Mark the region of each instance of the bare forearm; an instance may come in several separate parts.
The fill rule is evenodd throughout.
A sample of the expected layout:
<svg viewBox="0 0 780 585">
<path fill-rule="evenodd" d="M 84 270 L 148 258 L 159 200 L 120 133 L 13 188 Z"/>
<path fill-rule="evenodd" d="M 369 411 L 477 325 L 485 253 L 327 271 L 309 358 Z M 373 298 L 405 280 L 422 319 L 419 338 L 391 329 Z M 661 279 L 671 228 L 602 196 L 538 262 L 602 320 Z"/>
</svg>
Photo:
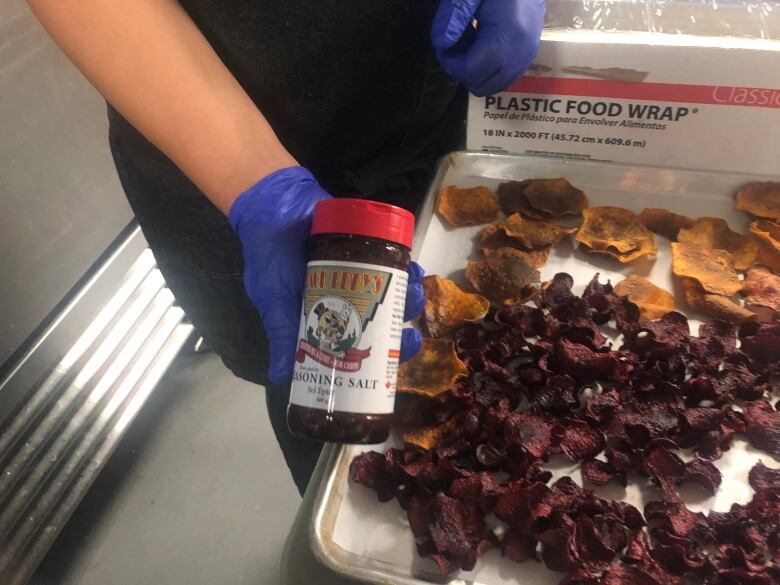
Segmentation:
<svg viewBox="0 0 780 585">
<path fill-rule="evenodd" d="M 296 163 L 279 142 L 270 126 L 188 16 L 175 0 L 134 0 L 130 3 L 111 0 L 29 0 L 30 5 L 48 32 L 97 89 L 144 135 L 178 165 L 189 178 L 223 211 L 227 211 L 235 197 L 271 171 Z"/>
</svg>

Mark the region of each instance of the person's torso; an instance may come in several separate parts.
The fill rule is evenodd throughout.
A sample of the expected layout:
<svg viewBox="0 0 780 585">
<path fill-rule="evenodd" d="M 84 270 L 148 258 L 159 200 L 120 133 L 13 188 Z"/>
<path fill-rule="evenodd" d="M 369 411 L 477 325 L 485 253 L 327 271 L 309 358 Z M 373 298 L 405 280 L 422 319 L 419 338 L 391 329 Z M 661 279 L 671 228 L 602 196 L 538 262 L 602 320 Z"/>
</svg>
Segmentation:
<svg viewBox="0 0 780 585">
<path fill-rule="evenodd" d="M 357 167 L 401 139 L 419 100 L 425 78 L 434 62 L 428 36 L 436 0 L 182 0 L 182 4 L 248 93 L 253 98 L 293 155 L 316 172 L 327 167 Z"/>
</svg>

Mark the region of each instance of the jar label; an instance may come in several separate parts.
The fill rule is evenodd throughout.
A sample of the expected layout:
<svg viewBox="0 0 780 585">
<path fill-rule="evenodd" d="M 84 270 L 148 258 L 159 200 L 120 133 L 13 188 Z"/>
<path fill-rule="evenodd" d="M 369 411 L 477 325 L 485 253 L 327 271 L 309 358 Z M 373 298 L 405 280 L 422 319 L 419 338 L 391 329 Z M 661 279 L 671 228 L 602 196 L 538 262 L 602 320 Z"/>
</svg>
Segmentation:
<svg viewBox="0 0 780 585">
<path fill-rule="evenodd" d="M 408 276 L 405 271 L 369 263 L 313 261 L 308 264 L 290 402 L 297 405 L 334 412 L 377 414 L 393 413 L 405 299 Z"/>
</svg>

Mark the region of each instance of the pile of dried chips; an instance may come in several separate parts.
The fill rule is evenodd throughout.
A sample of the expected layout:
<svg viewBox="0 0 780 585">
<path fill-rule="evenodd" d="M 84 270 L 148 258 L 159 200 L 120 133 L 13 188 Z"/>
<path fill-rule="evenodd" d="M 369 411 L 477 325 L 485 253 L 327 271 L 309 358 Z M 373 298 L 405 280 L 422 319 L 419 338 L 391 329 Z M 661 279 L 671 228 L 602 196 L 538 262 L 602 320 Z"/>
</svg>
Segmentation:
<svg viewBox="0 0 780 585">
<path fill-rule="evenodd" d="M 576 235 L 576 239 L 587 247 L 592 252 L 607 254 L 616 258 L 621 262 L 631 262 L 643 256 L 657 254 L 652 234 L 642 222 L 639 216 L 627 209 L 606 206 L 585 209 L 583 223 Z"/>
<path fill-rule="evenodd" d="M 438 213 L 452 226 L 487 224 L 474 241 L 485 258 L 469 262 L 464 274 L 476 293 L 440 276 L 425 277 L 426 306 L 419 324 L 426 336 L 421 351 L 399 369 L 395 427 L 406 447 L 360 454 L 350 465 L 351 480 L 374 490 L 381 502 L 396 498 L 405 511 L 420 555 L 435 561 L 443 575 L 473 568 L 478 557 L 493 547 L 515 562 L 541 561 L 551 570 L 567 573 L 560 585 L 681 585 L 697 582 L 713 585 L 773 585 L 780 582 L 780 470 L 760 463 L 749 472 L 754 499 L 725 513 L 692 513 L 677 492 L 684 483 L 695 483 L 713 495 L 723 479 L 714 464 L 738 435 L 776 459 L 780 457 L 780 278 L 771 271 L 780 266 L 780 206 L 777 183 L 750 184 L 737 194 L 737 206 L 756 215 L 748 236 L 733 231 L 719 218 L 692 219 L 660 209 L 645 209 L 641 215 L 616 207 L 589 208 L 586 195 L 562 178 L 503 183 L 497 190 L 498 201 L 485 186 L 469 190 L 447 187 L 439 197 Z M 540 272 L 553 247 L 576 230 L 576 239 L 591 250 L 628 262 L 657 253 L 651 231 L 672 240 L 673 269 L 690 308 L 723 319 L 701 326 L 698 337 L 691 334 L 686 317 L 675 311 L 675 297 L 640 275 L 631 275 L 613 287 L 594 278 L 579 297 L 572 292 L 573 278 L 561 273 L 539 288 Z M 581 465 L 582 479 L 596 486 L 614 482 L 624 486 L 635 476 L 656 486 L 658 498 L 641 511 L 623 502 L 603 500 L 565 476 L 549 486 L 551 473 L 543 468 L 551 456 L 561 454 Z M 554 217 L 583 214 L 580 230 L 550 223 Z M 615 348 L 601 329 L 606 325 L 622 335 L 622 347 Z M 683 461 L 679 451 L 688 450 L 694 456 Z M 498 202 L 506 217 L 498 221 Z"/>
<path fill-rule="evenodd" d="M 646 322 L 637 307 L 649 312 L 670 300 L 637 277 L 627 278 L 618 291 L 594 278 L 580 297 L 572 293 L 573 278 L 560 273 L 546 285 L 534 304 L 492 308 L 481 323 L 470 323 L 452 330 L 453 341 L 436 340 L 446 355 L 454 349 L 465 370 L 449 370 L 450 385 L 445 392 L 423 392 L 434 397 L 402 396 L 399 426 L 406 445 L 383 453 L 366 452 L 352 460 L 350 479 L 375 491 L 380 501 L 396 499 L 404 509 L 420 555 L 436 562 L 442 575 L 473 568 L 478 557 L 492 547 L 518 563 L 534 560 L 565 574 L 562 585 L 682 585 L 686 583 L 772 585 L 780 578 L 780 468 L 760 462 L 748 474 L 754 498 L 725 512 L 695 513 L 683 503 L 678 489 L 693 482 L 712 495 L 720 488 L 721 474 L 713 464 L 739 435 L 769 456 L 780 460 L 780 411 L 777 404 L 780 369 L 780 324 L 746 323 L 739 328 L 722 321 L 700 326 L 699 337 L 691 334 L 686 317 L 673 311 Z M 581 465 L 583 479 L 593 484 L 651 482 L 657 495 L 642 511 L 623 502 L 602 499 L 565 476 L 550 485 L 551 473 L 543 468 L 551 456 L 560 454 Z M 423 357 L 415 375 L 428 379 L 439 375 L 423 371 L 448 365 L 449 357 L 434 365 Z M 615 349 L 601 330 L 606 325 L 621 332 L 624 345 Z M 689 450 L 693 456 L 682 460 L 680 450 Z"/>
</svg>

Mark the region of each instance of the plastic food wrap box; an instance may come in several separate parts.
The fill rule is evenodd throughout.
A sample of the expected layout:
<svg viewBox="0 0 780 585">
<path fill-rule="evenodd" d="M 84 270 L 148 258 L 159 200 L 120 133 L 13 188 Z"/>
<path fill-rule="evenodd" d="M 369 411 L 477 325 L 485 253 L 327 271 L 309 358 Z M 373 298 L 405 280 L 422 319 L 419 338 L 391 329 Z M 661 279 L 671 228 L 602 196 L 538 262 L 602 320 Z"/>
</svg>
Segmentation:
<svg viewBox="0 0 780 585">
<path fill-rule="evenodd" d="M 780 171 L 780 42 L 780 3 L 734 3 L 584 2 L 548 2 L 548 26 L 533 71 L 508 92 L 489 97 L 470 97 L 467 152 L 454 153 L 443 159 L 418 218 L 413 257 L 431 274 L 439 274 L 465 285 L 463 269 L 474 253 L 473 239 L 483 226 L 449 229 L 434 212 L 436 195 L 446 185 L 494 187 L 508 180 L 564 176 L 588 194 L 592 206 L 615 205 L 639 212 L 646 207 L 659 207 L 690 216 L 724 217 L 735 230 L 745 231 L 749 219 L 734 208 L 734 191 L 748 181 L 776 179 Z M 360 451 L 398 446 L 392 437 L 386 444 L 371 447 L 331 446 L 325 450 L 326 475 L 317 492 L 310 529 L 312 551 L 322 563 L 339 573 L 365 582 L 408 584 L 436 583 L 557 585 L 562 576 L 533 561 L 517 564 L 490 550 L 479 559 L 473 571 L 443 578 L 432 561 L 419 558 L 406 518 L 397 501 L 380 504 L 372 490 L 348 482 L 349 463 Z M 573 275 L 578 294 L 596 273 L 614 283 L 633 273 L 644 275 L 663 288 L 674 292 L 669 242 L 656 235 L 657 258 L 623 265 L 611 258 L 582 251 L 571 241 L 558 244 L 541 270 L 542 281 L 561 271 Z M 746 475 L 759 458 L 776 465 L 772 458 L 738 439 L 716 464 L 724 476 L 722 486 L 712 498 L 695 489 L 681 495 L 693 511 L 727 510 L 733 502 L 745 503 L 753 496 Z M 656 495 L 652 488 L 632 483 L 625 489 L 609 485 L 594 490 L 602 498 L 624 500 L 640 508 Z M 554 457 L 547 466 L 556 478 L 567 475 L 582 484 L 578 465 Z M 694 334 L 700 319 L 681 305 L 677 308 L 688 315 Z M 533 108 L 559 109 L 563 112 L 531 112 Z"/>
</svg>

